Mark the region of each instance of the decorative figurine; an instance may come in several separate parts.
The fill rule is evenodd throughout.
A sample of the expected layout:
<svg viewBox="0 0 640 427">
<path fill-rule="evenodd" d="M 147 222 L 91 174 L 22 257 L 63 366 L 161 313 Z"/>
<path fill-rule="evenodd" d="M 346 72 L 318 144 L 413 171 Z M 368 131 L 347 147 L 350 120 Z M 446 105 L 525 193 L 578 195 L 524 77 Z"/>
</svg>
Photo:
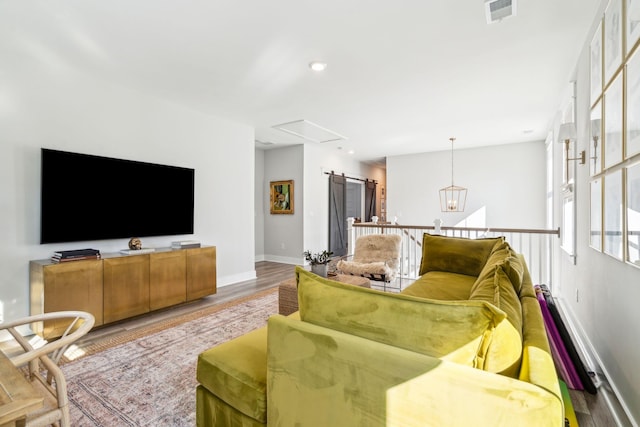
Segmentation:
<svg viewBox="0 0 640 427">
<path fill-rule="evenodd" d="M 140 239 L 136 237 L 129 239 L 128 245 L 131 250 L 138 250 L 142 249 L 142 243 Z"/>
</svg>

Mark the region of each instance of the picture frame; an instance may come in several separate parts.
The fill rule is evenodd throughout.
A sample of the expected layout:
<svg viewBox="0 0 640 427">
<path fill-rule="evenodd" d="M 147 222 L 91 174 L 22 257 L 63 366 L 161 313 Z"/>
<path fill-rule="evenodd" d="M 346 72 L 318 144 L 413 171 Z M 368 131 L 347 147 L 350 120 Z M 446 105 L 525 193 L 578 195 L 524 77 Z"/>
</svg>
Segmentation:
<svg viewBox="0 0 640 427">
<path fill-rule="evenodd" d="M 563 169 L 562 202 L 561 208 L 562 216 L 562 222 L 560 238 L 561 242 L 561 247 L 570 257 L 573 263 L 576 264 L 576 226 L 575 184 L 576 168 L 575 163 L 567 160 L 567 158 L 575 158 L 576 143 L 570 145 L 570 151 L 563 150 Z M 562 123 L 576 123 L 576 81 L 571 81 L 568 86 L 568 96 L 567 101 L 562 110 Z"/>
<path fill-rule="evenodd" d="M 626 67 L 626 150 L 626 158 L 630 158 L 636 154 L 640 153 L 640 54 L 636 51 L 628 61 Z"/>
<path fill-rule="evenodd" d="M 604 34 L 603 38 L 604 52 L 604 67 L 605 85 L 614 75 L 622 62 L 622 36 L 623 32 L 622 11 L 622 0 L 610 0 L 605 12 L 604 21 Z"/>
<path fill-rule="evenodd" d="M 627 261 L 635 266 L 640 267 L 640 163 L 637 163 L 627 168 L 626 173 L 626 218 L 627 250 Z"/>
<path fill-rule="evenodd" d="M 626 50 L 627 54 L 632 51 L 635 45 L 640 38 L 640 0 L 626 0 L 625 15 L 626 46 Z"/>
<path fill-rule="evenodd" d="M 593 176 L 601 173 L 602 169 L 602 124 L 602 103 L 599 101 L 594 107 L 591 112 L 590 121 L 590 132 L 589 155 L 589 159 L 588 157 L 590 175 Z"/>
<path fill-rule="evenodd" d="M 575 264 L 576 247 L 575 230 L 575 204 L 574 195 L 572 189 L 572 185 L 567 185 L 563 191 L 562 200 L 562 226 L 560 227 L 561 233 L 560 237 L 561 239 L 561 248 L 571 257 L 574 264 Z"/>
<path fill-rule="evenodd" d="M 270 214 L 294 214 L 294 180 L 284 180 L 282 181 L 274 181 L 270 182 Z"/>
<path fill-rule="evenodd" d="M 604 96 L 605 105 L 604 110 L 604 139 L 603 143 L 604 155 L 604 167 L 609 168 L 619 163 L 623 160 L 622 138 L 623 134 L 623 74 L 619 73 L 615 79 L 607 89 Z"/>
<path fill-rule="evenodd" d="M 596 179 L 590 182 L 590 241 L 589 243 L 592 248 L 598 251 L 602 251 L 602 179 Z"/>
<path fill-rule="evenodd" d="M 602 89 L 603 62 L 602 53 L 602 20 L 596 30 L 590 44 L 590 76 L 591 98 L 591 104 L 592 106 L 601 95 Z"/>
<path fill-rule="evenodd" d="M 587 160 L 589 163 L 589 175 L 594 176 L 602 172 L 602 104 L 599 100 L 598 102 L 591 111 L 591 119 L 589 129 L 590 134 L 589 147 L 589 156 Z"/>
<path fill-rule="evenodd" d="M 604 208 L 603 223 L 604 242 L 603 247 L 605 253 L 613 257 L 622 261 L 623 257 L 623 234 L 622 229 L 623 223 L 622 219 L 623 215 L 623 193 L 622 188 L 623 184 L 622 175 L 622 168 L 604 176 Z"/>
<path fill-rule="evenodd" d="M 567 100 L 562 109 L 561 123 L 576 123 L 576 82 L 572 80 L 567 87 Z M 563 184 L 566 185 L 575 182 L 575 164 L 572 162 L 567 162 L 565 158 L 569 157 L 570 158 L 575 157 L 576 143 L 570 145 L 570 151 L 567 153 L 564 149 L 562 152 L 563 157 L 562 161 L 563 167 Z"/>
</svg>

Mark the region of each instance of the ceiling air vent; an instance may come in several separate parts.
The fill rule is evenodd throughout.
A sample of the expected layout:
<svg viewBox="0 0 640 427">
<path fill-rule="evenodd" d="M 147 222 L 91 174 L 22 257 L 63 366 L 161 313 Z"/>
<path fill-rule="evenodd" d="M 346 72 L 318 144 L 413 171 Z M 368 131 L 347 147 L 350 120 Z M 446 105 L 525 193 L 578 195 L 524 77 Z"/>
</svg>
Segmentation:
<svg viewBox="0 0 640 427">
<path fill-rule="evenodd" d="M 485 0 L 485 8 L 487 23 L 489 24 L 501 21 L 503 19 L 511 16 L 516 15 L 516 0 Z"/>
<path fill-rule="evenodd" d="M 274 128 L 288 133 L 307 140 L 319 143 L 323 143 L 335 141 L 346 140 L 347 138 L 337 133 L 304 119 L 281 124 L 272 126 Z"/>
</svg>

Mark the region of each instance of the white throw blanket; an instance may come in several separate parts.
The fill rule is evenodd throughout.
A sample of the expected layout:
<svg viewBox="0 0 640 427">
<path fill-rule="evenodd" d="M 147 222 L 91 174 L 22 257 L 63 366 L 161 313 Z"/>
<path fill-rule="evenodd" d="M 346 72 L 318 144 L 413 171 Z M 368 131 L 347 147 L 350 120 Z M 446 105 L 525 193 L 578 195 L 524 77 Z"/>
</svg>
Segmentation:
<svg viewBox="0 0 640 427">
<path fill-rule="evenodd" d="M 396 277 L 399 266 L 401 236 L 393 234 L 381 234 L 377 235 L 372 235 L 360 236 L 356 241 L 353 260 L 340 260 L 336 266 L 338 270 L 343 273 L 368 277 L 378 280 L 391 281 Z"/>
</svg>

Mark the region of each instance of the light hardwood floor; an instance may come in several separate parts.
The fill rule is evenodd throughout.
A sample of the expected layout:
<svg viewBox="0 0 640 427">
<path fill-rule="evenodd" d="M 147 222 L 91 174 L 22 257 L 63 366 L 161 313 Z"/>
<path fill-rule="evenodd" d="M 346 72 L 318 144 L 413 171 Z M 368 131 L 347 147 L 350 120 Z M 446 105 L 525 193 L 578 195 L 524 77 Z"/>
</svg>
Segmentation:
<svg viewBox="0 0 640 427">
<path fill-rule="evenodd" d="M 292 277 L 294 273 L 295 266 L 291 265 L 264 261 L 255 263 L 258 278 L 219 288 L 217 294 L 202 299 L 194 302 L 163 310 L 158 311 L 97 329 L 87 334 L 79 344 L 92 342 L 126 330 L 130 330 L 162 320 L 186 314 L 204 307 L 224 303 L 267 289 L 276 287 L 279 283 Z M 569 390 L 580 426 L 587 427 L 606 427 L 618 425 L 615 421 L 606 403 L 607 398 L 607 391 L 601 389 L 595 396 L 585 392 Z M 409 284 L 403 284 L 404 288 Z"/>
</svg>

